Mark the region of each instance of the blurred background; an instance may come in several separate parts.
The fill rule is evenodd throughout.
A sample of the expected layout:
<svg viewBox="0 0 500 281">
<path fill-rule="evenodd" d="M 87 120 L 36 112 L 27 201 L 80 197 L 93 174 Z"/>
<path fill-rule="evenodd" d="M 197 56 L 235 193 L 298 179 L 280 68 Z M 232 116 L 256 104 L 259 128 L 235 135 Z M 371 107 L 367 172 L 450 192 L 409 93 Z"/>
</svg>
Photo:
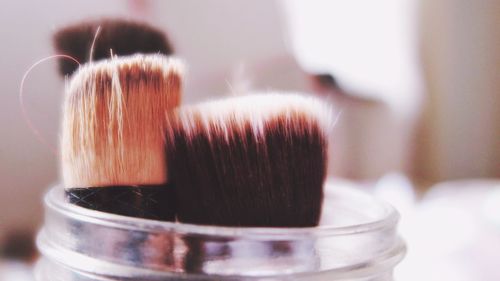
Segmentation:
<svg viewBox="0 0 500 281">
<path fill-rule="evenodd" d="M 190 103 L 249 90 L 277 90 L 296 91 L 327 98 L 340 114 L 332 136 L 330 172 L 332 184 L 349 185 L 364 189 L 393 203 L 403 215 L 401 229 L 409 245 L 408 256 L 398 269 L 397 280 L 423 280 L 486 281 L 500 280 L 500 272 L 495 264 L 500 258 L 500 4 L 500 0 L 379 0 L 375 1 L 347 0 L 255 0 L 251 1 L 217 0 L 174 0 L 160 1 L 148 0 L 26 1 L 1 1 L 0 124 L 0 246 L 0 280 L 29 280 L 30 265 L 36 255 L 31 239 L 43 220 L 42 195 L 47 188 L 58 181 L 58 158 L 49 147 L 57 145 L 64 80 L 58 77 L 54 59 L 40 65 L 29 74 L 24 88 L 25 104 L 29 117 L 49 145 L 39 142 L 23 119 L 19 103 L 20 82 L 26 70 L 38 60 L 54 54 L 52 35 L 61 27 L 78 21 L 106 16 L 144 21 L 165 31 L 177 54 L 189 64 L 183 102 Z"/>
</svg>

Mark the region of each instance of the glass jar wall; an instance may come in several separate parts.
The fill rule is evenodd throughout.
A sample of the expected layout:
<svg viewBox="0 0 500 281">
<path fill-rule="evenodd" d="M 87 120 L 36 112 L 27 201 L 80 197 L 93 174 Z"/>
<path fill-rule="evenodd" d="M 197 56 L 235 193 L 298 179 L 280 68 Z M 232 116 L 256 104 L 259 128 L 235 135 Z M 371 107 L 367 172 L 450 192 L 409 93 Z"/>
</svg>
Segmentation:
<svg viewBox="0 0 500 281">
<path fill-rule="evenodd" d="M 45 223 L 38 236 L 37 243 L 42 255 L 37 265 L 36 273 L 38 281 L 92 281 L 139 280 L 143 281 L 170 280 L 330 280 L 357 281 L 391 281 L 393 269 L 404 256 L 405 247 L 397 232 L 398 214 L 392 207 L 359 191 L 343 188 L 330 189 L 326 194 L 322 222 L 318 228 L 239 228 L 192 225 L 132 218 L 99 212 L 78 207 L 65 202 L 61 189 L 56 187 L 49 191 L 45 198 Z"/>
</svg>

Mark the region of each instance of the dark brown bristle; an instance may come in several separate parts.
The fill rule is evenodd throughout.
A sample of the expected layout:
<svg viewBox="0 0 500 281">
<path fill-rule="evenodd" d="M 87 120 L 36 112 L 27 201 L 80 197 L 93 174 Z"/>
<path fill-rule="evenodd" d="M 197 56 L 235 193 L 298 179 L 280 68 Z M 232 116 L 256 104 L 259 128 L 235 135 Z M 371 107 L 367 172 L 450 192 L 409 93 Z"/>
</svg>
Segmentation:
<svg viewBox="0 0 500 281">
<path fill-rule="evenodd" d="M 65 27 L 56 32 L 53 37 L 53 43 L 55 48 L 58 53 L 71 56 L 76 59 L 81 63 L 86 63 L 90 60 L 91 47 L 99 25 L 101 29 L 94 44 L 93 53 L 93 61 L 110 58 L 110 49 L 116 56 L 124 56 L 138 53 L 147 54 L 159 53 L 160 54 L 169 55 L 173 53 L 173 48 L 165 35 L 162 31 L 147 24 L 131 21 L 119 19 L 102 19 L 100 20 L 86 21 Z M 79 67 L 74 62 L 66 59 L 59 59 L 59 72 L 61 76 L 70 75 Z"/>
<path fill-rule="evenodd" d="M 228 99 L 224 101 L 214 102 L 180 110 L 178 114 L 179 122 L 173 125 L 168 137 L 167 153 L 169 176 L 176 187 L 179 221 L 191 223 L 230 226 L 287 227 L 308 227 L 317 225 L 321 212 L 323 193 L 323 183 L 326 175 L 327 161 L 327 126 L 328 112 L 320 101 L 293 95 L 258 95 Z"/>
</svg>

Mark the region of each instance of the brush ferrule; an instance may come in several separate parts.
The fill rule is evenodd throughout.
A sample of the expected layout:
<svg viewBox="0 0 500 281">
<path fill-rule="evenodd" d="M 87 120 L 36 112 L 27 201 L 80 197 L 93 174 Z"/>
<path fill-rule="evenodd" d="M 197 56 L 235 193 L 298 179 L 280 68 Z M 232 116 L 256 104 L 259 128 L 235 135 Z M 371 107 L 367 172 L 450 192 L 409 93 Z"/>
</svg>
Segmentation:
<svg viewBox="0 0 500 281">
<path fill-rule="evenodd" d="M 104 212 L 126 216 L 167 221 L 173 221 L 175 218 L 175 199 L 174 188 L 168 184 L 162 185 L 121 186 L 89 187 L 78 187 L 65 189 L 65 196 L 67 201 L 75 205 L 89 209 Z"/>
</svg>

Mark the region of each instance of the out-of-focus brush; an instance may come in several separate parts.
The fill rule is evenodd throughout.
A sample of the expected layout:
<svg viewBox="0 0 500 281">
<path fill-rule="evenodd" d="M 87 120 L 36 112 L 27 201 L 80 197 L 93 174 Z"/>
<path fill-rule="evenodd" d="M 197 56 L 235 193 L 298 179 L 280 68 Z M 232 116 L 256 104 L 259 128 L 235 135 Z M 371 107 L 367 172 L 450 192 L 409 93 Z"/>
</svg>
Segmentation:
<svg viewBox="0 0 500 281">
<path fill-rule="evenodd" d="M 83 63 L 92 60 L 99 60 L 109 58 L 111 49 L 114 55 L 123 56 L 140 53 L 145 54 L 152 54 L 157 53 L 167 55 L 173 54 L 173 48 L 165 35 L 162 31 L 147 24 L 138 22 L 120 19 L 100 19 L 85 21 L 67 26 L 57 31 L 53 37 L 53 44 L 57 52 L 63 54 L 68 55 Z M 79 67 L 72 61 L 65 59 L 59 59 L 59 72 L 61 76 L 70 75 Z M 95 41 L 96 33 L 99 27 L 101 27 L 98 36 Z"/>
<path fill-rule="evenodd" d="M 167 152 L 169 177 L 177 187 L 178 221 L 199 224 L 231 226 L 301 227 L 316 226 L 320 217 L 323 195 L 323 185 L 327 169 L 327 133 L 331 123 L 329 108 L 323 101 L 308 97 L 290 94 L 264 94 L 230 98 L 179 109 L 176 120 L 168 134 Z"/>
<path fill-rule="evenodd" d="M 62 171 L 66 195 L 70 202 L 91 209 L 129 216 L 165 220 L 173 220 L 175 215 L 173 189 L 167 184 L 165 150 L 165 131 L 167 113 L 179 104 L 181 95 L 182 65 L 178 60 L 160 55 L 136 55 L 134 56 L 117 58 L 83 65 L 73 76 L 68 86 L 64 105 L 62 135 Z"/>
</svg>

